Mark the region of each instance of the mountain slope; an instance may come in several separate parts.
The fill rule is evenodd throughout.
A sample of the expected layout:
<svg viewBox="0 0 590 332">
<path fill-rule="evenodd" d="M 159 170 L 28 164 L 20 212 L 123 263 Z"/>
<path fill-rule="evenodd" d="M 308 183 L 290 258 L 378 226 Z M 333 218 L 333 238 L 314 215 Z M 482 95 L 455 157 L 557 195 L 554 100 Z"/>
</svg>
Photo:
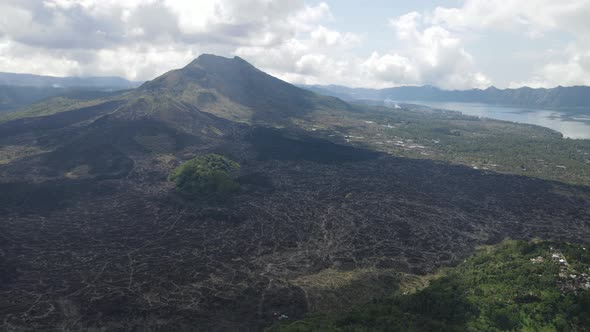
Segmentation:
<svg viewBox="0 0 590 332">
<path fill-rule="evenodd" d="M 465 102 L 498 104 L 515 106 L 560 108 L 565 107 L 590 107 L 590 87 L 583 86 L 559 87 L 548 89 L 541 88 L 537 89 L 526 87 L 515 89 L 499 89 L 492 87 L 486 89 L 456 90 L 449 91 L 430 86 L 413 87 L 409 86 L 380 89 L 351 88 L 330 85 L 328 86 L 303 86 L 309 90 L 341 98 L 345 100 L 381 100 L 390 99 L 398 101 L 432 101 Z"/>
</svg>

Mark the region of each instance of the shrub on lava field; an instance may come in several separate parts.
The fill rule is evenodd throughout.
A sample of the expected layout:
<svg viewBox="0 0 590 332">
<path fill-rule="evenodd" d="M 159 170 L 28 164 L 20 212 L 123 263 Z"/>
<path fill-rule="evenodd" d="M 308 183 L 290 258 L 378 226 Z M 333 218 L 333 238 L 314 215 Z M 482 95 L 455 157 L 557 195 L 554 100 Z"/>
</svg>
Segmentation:
<svg viewBox="0 0 590 332">
<path fill-rule="evenodd" d="M 175 182 L 177 190 L 185 194 L 193 195 L 210 194 L 227 194 L 238 190 L 240 186 L 237 182 L 232 179 L 230 173 L 240 167 L 239 164 L 223 156 L 215 154 L 208 154 L 190 160 L 181 165 L 172 172 L 170 179 Z"/>
</svg>

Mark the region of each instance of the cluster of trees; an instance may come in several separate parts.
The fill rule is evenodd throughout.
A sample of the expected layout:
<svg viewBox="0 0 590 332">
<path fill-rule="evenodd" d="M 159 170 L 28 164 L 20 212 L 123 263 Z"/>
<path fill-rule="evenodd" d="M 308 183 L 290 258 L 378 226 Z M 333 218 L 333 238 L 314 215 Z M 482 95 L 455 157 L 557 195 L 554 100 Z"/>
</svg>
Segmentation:
<svg viewBox="0 0 590 332">
<path fill-rule="evenodd" d="M 170 180 L 175 182 L 177 190 L 182 193 L 193 196 L 198 195 L 212 195 L 210 194 L 224 195 L 239 190 L 240 186 L 231 176 L 232 171 L 239 169 L 240 165 L 236 162 L 223 156 L 215 154 L 208 154 L 206 155 L 194 158 L 184 163 L 175 169 L 170 176 Z"/>
<path fill-rule="evenodd" d="M 559 247 L 570 262 L 587 271 L 589 267 L 590 254 L 577 245 L 524 242 L 505 242 L 492 250 L 480 252 L 462 264 L 445 272 L 444 276 L 433 281 L 427 288 L 409 295 L 399 295 L 358 306 L 339 316 L 311 316 L 305 320 L 279 326 L 276 330 L 283 331 L 487 331 L 523 330 L 528 331 L 585 331 L 590 325 L 590 290 L 579 289 L 575 292 L 564 292 L 557 287 L 559 267 L 551 258 L 550 246 Z M 530 260 L 540 256 L 546 258 L 538 263 Z"/>
</svg>

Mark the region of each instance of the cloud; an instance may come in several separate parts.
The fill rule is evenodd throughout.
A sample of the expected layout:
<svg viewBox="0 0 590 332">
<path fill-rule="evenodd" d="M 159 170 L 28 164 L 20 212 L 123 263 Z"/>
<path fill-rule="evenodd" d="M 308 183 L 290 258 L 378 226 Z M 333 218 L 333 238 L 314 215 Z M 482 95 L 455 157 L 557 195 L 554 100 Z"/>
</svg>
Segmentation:
<svg viewBox="0 0 590 332">
<path fill-rule="evenodd" d="M 440 26 L 424 26 L 423 17 L 418 13 L 413 12 L 390 20 L 392 45 L 395 40 L 401 46 L 384 54 L 375 51 L 364 57 L 347 53 L 347 49 L 360 44 L 364 38 L 355 34 L 333 31 L 319 25 L 309 33 L 308 38 L 294 37 L 270 49 L 263 47 L 241 47 L 236 50 L 236 54 L 247 59 L 251 59 L 255 64 L 281 78 L 293 82 L 307 84 L 340 84 L 352 86 L 375 87 L 388 87 L 392 86 L 432 84 L 446 88 L 456 88 L 487 87 L 490 83 L 486 76 L 476 70 L 472 56 L 466 52 L 460 39 Z M 299 30 L 296 36 L 300 36 Z"/>
<path fill-rule="evenodd" d="M 270 48 L 256 46 L 240 47 L 236 49 L 235 54 L 250 61 L 255 65 L 280 78 L 294 83 L 313 84 L 319 84 L 342 83 L 342 79 L 339 75 L 347 69 L 349 73 L 359 67 L 358 65 L 345 68 L 343 63 L 338 61 L 335 56 L 325 52 L 326 48 L 331 45 L 330 51 L 346 47 L 344 40 L 332 41 L 318 40 L 312 37 L 307 39 L 292 38 L 285 41 L 276 47 Z"/>
<path fill-rule="evenodd" d="M 321 18 L 325 5 L 314 11 L 304 6 L 303 1 L 287 1 L 243 0 L 239 1 L 219 0 L 187 0 L 135 1 L 89 0 L 77 1 L 55 0 L 36 1 L 26 0 L 19 1 L 9 0 L 0 6 L 5 17 L 0 23 L 0 30 L 13 40 L 27 45 L 54 48 L 102 48 L 136 41 L 165 41 L 204 42 L 224 44 L 247 44 L 272 45 L 277 43 L 283 38 L 291 37 L 295 31 L 292 22 L 307 24 L 306 20 Z"/>
<path fill-rule="evenodd" d="M 587 20 L 590 15 L 590 0 L 564 0 L 560 1 L 546 0 L 527 1 L 515 0 L 506 0 L 501 3 L 485 0 L 467 0 L 461 7 L 453 8 L 437 7 L 427 19 L 433 24 L 438 24 L 452 31 L 458 32 L 473 31 L 480 33 L 487 33 L 491 31 L 506 31 L 517 34 L 530 39 L 539 39 L 550 33 L 556 33 L 568 35 L 572 40 L 569 46 L 561 51 L 560 56 L 543 64 L 538 65 L 532 78 L 522 81 L 514 81 L 510 83 L 511 87 L 529 86 L 538 87 L 552 87 L 558 85 L 590 85 L 590 71 L 587 58 L 590 53 L 590 25 Z"/>
<path fill-rule="evenodd" d="M 510 83 L 510 87 L 515 88 L 524 86 L 539 87 L 544 87 L 548 88 L 560 85 L 565 86 L 586 85 L 590 85 L 590 44 L 579 39 L 568 46 L 563 52 L 563 59 L 556 60 L 547 62 L 538 68 L 533 78 L 525 81 L 514 81 Z"/>
<path fill-rule="evenodd" d="M 350 75 L 359 69 L 361 63 L 345 51 L 362 44 L 363 38 L 356 34 L 329 29 L 322 24 L 333 19 L 330 9 L 326 3 L 320 3 L 314 6 L 307 6 L 289 19 L 295 30 L 293 36 L 284 39 L 277 45 L 270 48 L 259 45 L 241 46 L 235 49 L 235 54 L 250 61 L 255 65 L 280 78 L 294 83 L 311 84 L 359 84 L 360 76 Z"/>
<path fill-rule="evenodd" d="M 590 0 L 563 0 L 559 1 L 547 0 L 524 1 L 520 0 L 505 0 L 501 2 L 485 0 L 466 0 L 461 7 L 453 8 L 437 7 L 429 18 L 433 24 L 440 24 L 454 30 L 482 29 L 506 30 L 517 32 L 521 31 L 531 37 L 537 37 L 546 32 L 555 30 L 566 31 L 577 35 L 590 33 L 590 26 L 587 22 L 587 18 L 590 17 Z"/>
<path fill-rule="evenodd" d="M 302 1 L 284 1 L 244 0 L 240 1 L 214 0 L 197 1 L 191 0 L 165 0 L 166 7 L 177 17 L 178 27 L 181 33 L 181 37 L 191 41 L 205 41 L 221 43 L 228 43 L 234 45 L 251 45 L 270 46 L 278 44 L 282 40 L 293 36 L 295 32 L 294 22 L 306 23 L 306 19 L 321 17 L 323 11 L 306 13 L 308 9 Z"/>
<path fill-rule="evenodd" d="M 40 73 L 47 75 L 75 75 L 79 72 L 80 66 L 78 62 L 62 55 L 52 50 L 40 50 L 13 42 L 9 40 L 0 40 L 0 71 L 18 72 L 19 70 L 23 70 L 23 72 Z"/>
<path fill-rule="evenodd" d="M 372 51 L 364 57 L 351 51 L 363 43 L 363 37 L 353 33 L 334 30 L 325 25 L 334 20 L 330 7 L 324 1 L 311 5 L 301 0 L 282 1 L 276 0 L 134 0 L 128 1 L 116 0 L 8 0 L 0 4 L 0 9 L 4 14 L 0 24 L 0 43 L 4 44 L 0 59 L 0 70 L 11 71 L 18 70 L 55 75 L 120 75 L 132 79 L 149 79 L 169 69 L 183 65 L 202 52 L 211 52 L 223 55 L 239 55 L 279 77 L 298 83 L 335 83 L 360 86 L 384 86 L 427 83 L 450 87 L 464 87 L 481 83 L 476 73 L 471 74 L 472 59 L 463 49 L 459 40 L 441 27 L 420 28 L 424 20 L 418 13 L 410 13 L 391 22 L 394 32 L 391 37 L 406 42 L 404 49 L 381 55 Z M 455 73 L 460 70 L 469 72 L 460 76 Z"/>
<path fill-rule="evenodd" d="M 370 24 L 389 24 L 380 35 L 366 35 L 334 29 L 337 20 L 327 2 L 296 0 L 2 0 L 0 7 L 0 71 L 16 71 L 55 75 L 117 75 L 136 80 L 150 79 L 168 70 L 182 66 L 202 53 L 213 53 L 225 56 L 239 55 L 260 68 L 278 77 L 295 83 L 316 84 L 338 84 L 369 87 L 428 84 L 457 89 L 490 86 L 491 82 L 474 56 L 473 38 L 486 37 L 492 32 L 503 31 L 532 40 L 540 40 L 548 36 L 567 35 L 568 48 L 553 47 L 551 55 L 535 57 L 533 78 L 512 79 L 512 85 L 533 84 L 538 86 L 590 84 L 590 25 L 586 21 L 590 14 L 590 0 L 536 1 L 507 0 L 502 2 L 485 0 L 465 0 L 455 7 L 437 7 L 421 13 L 411 12 L 388 20 L 379 18 Z M 370 48 L 376 38 L 388 40 L 379 44 L 380 49 Z"/>
<path fill-rule="evenodd" d="M 396 54 L 386 54 L 382 56 L 377 52 L 374 52 L 363 64 L 366 71 L 372 76 L 378 80 L 385 82 L 395 82 L 413 84 L 420 82 L 419 68 L 416 68 L 410 59 Z"/>
<path fill-rule="evenodd" d="M 320 25 L 312 31 L 310 35 L 316 46 L 321 47 L 343 47 L 347 48 L 354 47 L 360 44 L 362 40 L 361 36 L 351 33 L 342 33 L 337 31 L 331 30 L 325 27 Z"/>
<path fill-rule="evenodd" d="M 562 61 L 550 62 L 542 66 L 535 76 L 528 80 L 511 82 L 509 86 L 515 88 L 526 86 L 533 87 L 554 87 L 560 85 L 565 86 L 586 85 L 590 85 L 590 49 L 579 49 L 576 45 L 571 45 L 566 52 L 566 58 Z"/>
<path fill-rule="evenodd" d="M 29 72 L 52 75 L 118 75 L 137 80 L 150 79 L 170 69 L 183 66 L 201 53 L 213 53 L 227 56 L 239 55 L 280 77 L 294 77 L 298 81 L 320 81 L 319 76 L 332 77 L 327 71 L 340 71 L 332 67 L 337 63 L 328 53 L 357 46 L 361 43 L 361 37 L 355 34 L 333 30 L 324 25 L 334 19 L 328 5 L 323 2 L 310 5 L 300 0 L 96 0 L 7 0 L 0 5 L 3 15 L 0 21 L 0 70 Z"/>
<path fill-rule="evenodd" d="M 155 74 L 151 69 L 184 65 L 177 62 L 190 60 L 202 52 L 214 52 L 229 56 L 239 47 L 272 47 L 293 39 L 298 31 L 316 29 L 318 21 L 331 19 L 329 8 L 324 2 L 310 7 L 301 0 L 282 1 L 278 0 L 127 0 L 43 0 L 6 0 L 0 4 L 0 40 L 5 50 L 0 56 L 0 70 L 11 71 L 19 70 L 47 74 L 67 75 L 86 72 L 117 74 L 133 79 L 151 79 Z M 23 49 L 31 55 L 29 62 L 19 59 Z M 334 35 L 329 35 L 325 42 L 334 42 Z M 112 57 L 118 57 L 123 62 L 111 61 Z M 50 65 L 37 65 L 33 60 Z"/>
<path fill-rule="evenodd" d="M 375 52 L 362 64 L 370 75 L 384 84 L 395 85 L 411 85 L 430 84 L 445 88 L 458 89 L 476 87 L 486 87 L 491 84 L 484 74 L 476 70 L 472 56 L 466 51 L 460 38 L 442 27 L 437 25 L 428 26 L 424 27 L 424 20 L 422 15 L 416 12 L 412 12 L 390 20 L 390 24 L 402 46 L 383 55 Z"/>
</svg>

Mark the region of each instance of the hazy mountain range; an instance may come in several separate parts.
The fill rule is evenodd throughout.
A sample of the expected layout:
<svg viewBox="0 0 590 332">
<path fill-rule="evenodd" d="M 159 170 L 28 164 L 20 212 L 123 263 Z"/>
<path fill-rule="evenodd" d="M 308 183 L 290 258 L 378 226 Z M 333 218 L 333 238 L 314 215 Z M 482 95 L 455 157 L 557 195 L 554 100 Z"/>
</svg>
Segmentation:
<svg viewBox="0 0 590 332">
<path fill-rule="evenodd" d="M 458 102 L 485 103 L 512 106 L 557 108 L 568 107 L 590 107 L 590 86 L 557 87 L 549 89 L 524 87 L 516 89 L 498 89 L 492 86 L 486 89 L 456 90 L 445 90 L 431 86 L 408 86 L 380 89 L 354 88 L 335 85 L 308 85 L 302 87 L 318 93 L 334 96 L 348 101 L 357 100 L 377 100 L 414 101 Z"/>
<path fill-rule="evenodd" d="M 114 76 L 110 77 L 106 76 L 102 77 L 60 77 L 26 74 L 0 72 L 0 85 L 35 87 L 88 88 L 113 89 L 127 89 L 139 86 L 143 82 L 136 82 L 127 80 L 123 78 Z"/>
<path fill-rule="evenodd" d="M 536 89 L 525 87 L 517 89 L 499 89 L 492 87 L 483 90 L 479 89 L 463 90 L 445 90 L 431 86 L 408 86 L 382 89 L 352 88 L 336 85 L 300 85 L 300 87 L 323 95 L 332 96 L 348 101 L 363 100 L 385 101 L 383 100 L 404 101 L 467 102 L 529 107 L 566 108 L 590 107 L 590 87 L 585 86 L 563 87 L 558 87 L 550 89 Z M 120 77 L 57 77 L 28 74 L 6 73 L 0 72 L 0 112 L 15 110 L 47 98 L 58 96 L 62 96 L 78 98 L 98 97 L 102 94 L 120 90 L 130 89 L 140 86 L 143 82 L 129 81 Z"/>
<path fill-rule="evenodd" d="M 59 96 L 80 96 L 86 98 L 97 97 L 102 94 L 114 91 L 134 88 L 140 85 L 142 82 L 129 81 L 120 77 L 59 77 L 11 73 L 0 72 L 0 112 L 13 110 L 50 97 Z"/>
</svg>

